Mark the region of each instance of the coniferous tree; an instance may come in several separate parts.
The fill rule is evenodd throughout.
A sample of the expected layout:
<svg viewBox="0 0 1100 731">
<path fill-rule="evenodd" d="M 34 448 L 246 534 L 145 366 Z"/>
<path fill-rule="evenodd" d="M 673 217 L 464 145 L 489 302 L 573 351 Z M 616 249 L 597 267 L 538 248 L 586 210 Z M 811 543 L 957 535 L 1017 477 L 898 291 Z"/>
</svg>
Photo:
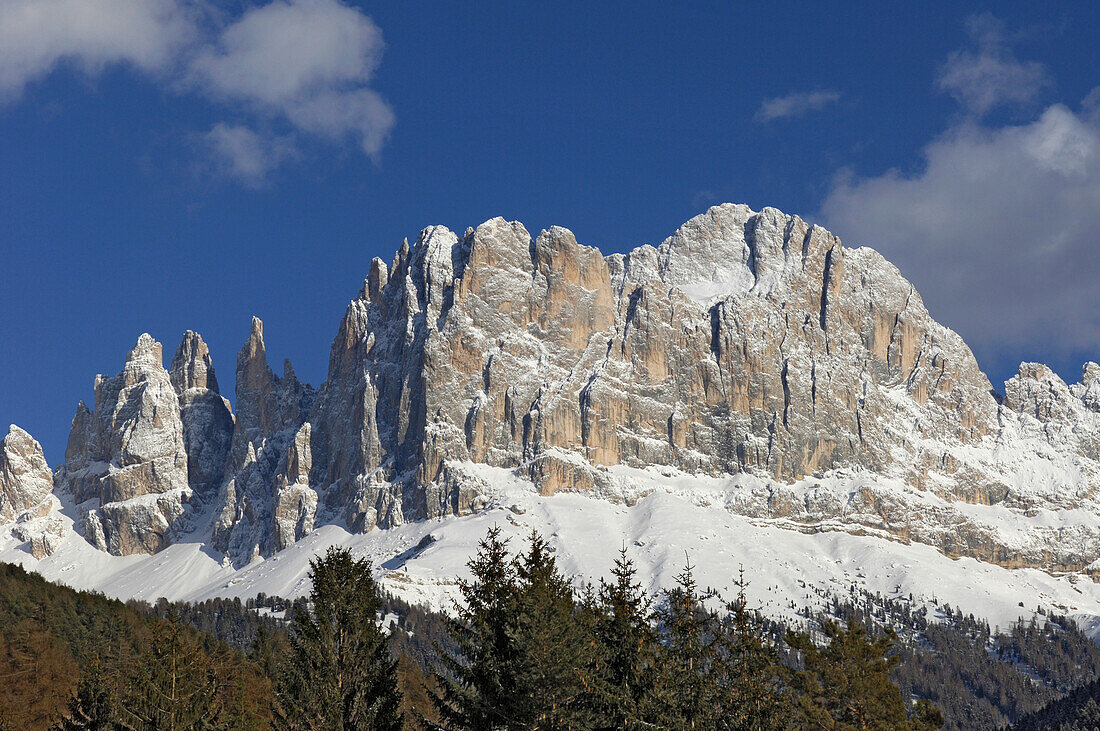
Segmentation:
<svg viewBox="0 0 1100 731">
<path fill-rule="evenodd" d="M 16 728 L 45 728 L 65 706 L 65 699 L 70 696 L 77 679 L 77 668 L 73 658 L 52 630 L 30 619 L 25 619 L 7 626 L 0 625 L 0 717 Z"/>
<path fill-rule="evenodd" d="M 459 582 L 462 604 L 456 604 L 454 617 L 448 621 L 449 632 L 457 647 L 456 655 L 442 654 L 442 670 L 436 673 L 437 689 L 433 698 L 442 722 L 448 729 L 478 731 L 509 728 L 513 721 L 508 715 L 517 689 L 512 628 L 517 589 L 516 566 L 498 529 L 495 525 L 480 542 L 477 553 L 467 564 L 473 575 L 472 580 Z"/>
<path fill-rule="evenodd" d="M 509 702 L 508 716 L 514 727 L 545 730 L 587 727 L 586 710 L 580 701 L 583 693 L 582 668 L 596 646 L 590 630 L 589 613 L 578 609 L 571 582 L 560 572 L 546 540 L 533 531 L 528 549 L 517 562 L 517 581 L 513 619 L 508 630 L 513 653 L 516 690 Z"/>
<path fill-rule="evenodd" d="M 720 650 L 719 617 L 705 606 L 707 596 L 700 591 L 694 578 L 694 568 L 689 561 L 677 578 L 677 586 L 664 592 L 664 601 L 656 612 L 657 624 L 662 642 L 659 664 L 660 674 L 657 689 L 662 710 L 661 726 L 676 729 L 715 728 L 724 702 Z"/>
<path fill-rule="evenodd" d="M 271 680 L 255 662 L 246 660 L 238 651 L 223 647 L 218 651 L 208 655 L 210 666 L 218 679 L 219 727 L 236 731 L 258 731 L 271 728 L 274 690 Z"/>
<path fill-rule="evenodd" d="M 117 711 L 114 693 L 104 677 L 102 664 L 97 659 L 86 668 L 78 683 L 76 694 L 71 698 L 66 716 L 54 725 L 55 731 L 105 731 L 116 727 Z"/>
<path fill-rule="evenodd" d="M 871 638 L 862 625 L 852 622 L 844 630 L 834 622 L 824 622 L 823 629 L 829 644 L 819 648 L 808 635 L 790 635 L 787 642 L 801 653 L 804 667 L 795 677 L 800 693 L 799 701 L 805 724 L 811 728 L 826 728 L 840 731 L 855 730 L 936 729 L 943 720 L 927 705 L 921 705 L 912 718 L 908 718 L 905 703 L 898 688 L 889 678 L 898 658 L 889 654 L 894 637 L 892 630 L 877 638 Z"/>
<path fill-rule="evenodd" d="M 434 679 L 425 674 L 424 670 L 412 656 L 403 652 L 398 657 L 397 665 L 398 681 L 402 697 L 401 712 L 406 724 L 406 728 L 437 728 L 439 720 L 432 702 L 432 693 L 435 688 Z"/>
<path fill-rule="evenodd" d="M 382 731 L 401 729 L 400 700 L 396 677 L 396 664 L 389 654 L 387 638 L 380 629 L 377 621 L 380 599 L 369 561 L 354 558 L 349 550 L 330 547 L 324 556 L 310 561 L 312 586 L 309 610 L 295 612 L 289 650 L 277 684 L 277 726 L 289 729 L 375 729 Z"/>
<path fill-rule="evenodd" d="M 658 715 L 653 690 L 658 681 L 656 662 L 658 639 L 651 620 L 651 601 L 635 579 L 636 571 L 623 546 L 612 570 L 612 582 L 602 581 L 598 593 L 588 601 L 593 617 L 593 631 L 596 647 L 586 665 L 588 703 L 593 710 L 596 719 L 595 727 L 601 730 L 651 728 Z"/>
<path fill-rule="evenodd" d="M 149 651 L 140 657 L 134 673 L 128 680 L 120 702 L 119 722 L 123 728 L 141 731 L 152 729 L 167 731 L 202 728 L 215 724 L 220 716 L 217 701 L 217 675 L 197 641 L 178 621 L 164 622 L 153 621 L 151 625 L 152 634 L 149 639 Z"/>
<path fill-rule="evenodd" d="M 723 639 L 724 650 L 720 662 L 725 677 L 722 692 L 724 697 L 717 726 L 721 729 L 743 731 L 785 728 L 789 718 L 789 701 L 781 680 L 783 671 L 776 648 L 767 641 L 762 618 L 748 607 L 746 591 L 748 585 L 742 568 L 735 583 L 738 589 L 737 598 L 727 606 L 728 616 L 725 621 Z"/>
</svg>

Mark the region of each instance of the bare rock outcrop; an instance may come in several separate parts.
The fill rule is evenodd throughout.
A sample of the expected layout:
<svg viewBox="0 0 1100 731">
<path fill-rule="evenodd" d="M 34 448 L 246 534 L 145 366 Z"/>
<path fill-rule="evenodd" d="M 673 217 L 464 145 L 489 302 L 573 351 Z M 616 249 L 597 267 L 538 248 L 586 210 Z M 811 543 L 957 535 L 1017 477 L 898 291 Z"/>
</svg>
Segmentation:
<svg viewBox="0 0 1100 731">
<path fill-rule="evenodd" d="M 45 459 L 41 445 L 27 432 L 13 424 L 0 442 L 0 525 L 19 519 L 31 519 L 39 517 L 52 507 L 50 499 L 52 492 L 53 474 Z"/>
<path fill-rule="evenodd" d="M 189 330 L 184 335 L 172 361 L 170 378 L 178 397 L 185 446 L 187 454 L 188 482 L 196 501 L 204 504 L 216 498 L 224 479 L 226 464 L 232 443 L 234 424 L 232 409 L 228 401 L 220 395 L 211 357 L 207 345 L 199 334 Z"/>
<path fill-rule="evenodd" d="M 1068 447 L 1075 453 L 1092 460 L 1100 460 L 1100 365 L 1090 362 L 1083 366 L 1081 382 L 1070 385 L 1045 365 L 1034 363 L 1022 363 L 1016 376 L 1006 382 L 1003 406 L 1021 417 L 1020 429 L 1038 436 L 1050 445 L 1064 449 Z M 1081 464 L 1078 469 L 1089 471 L 1091 465 Z"/>
<path fill-rule="evenodd" d="M 314 396 L 314 389 L 298 381 L 289 360 L 284 362 L 284 377 L 277 377 L 267 363 L 262 321 L 253 317 L 250 335 L 238 355 L 236 378 L 236 421 L 223 484 L 218 499 L 219 511 L 213 530 L 214 546 L 240 565 L 259 555 L 267 555 L 284 546 L 286 537 L 298 538 L 311 530 L 316 499 L 309 499 L 301 491 L 309 491 L 308 482 L 300 478 L 302 467 L 308 472 L 309 428 L 299 433 L 306 421 Z"/>
<path fill-rule="evenodd" d="M 307 422 L 302 425 L 295 434 L 275 474 L 274 507 L 274 542 L 275 550 L 283 549 L 313 531 L 318 498 L 316 491 L 309 486 L 309 475 L 312 464 L 310 437 L 311 425 Z"/>
<path fill-rule="evenodd" d="M 97 376 L 95 383 L 95 407 L 91 410 L 81 401 L 70 433 L 65 462 L 54 478 L 59 488 L 70 493 L 83 510 L 83 530 L 85 537 L 99 547 L 117 555 L 156 552 L 172 541 L 175 522 L 182 516 L 190 494 L 183 429 L 177 395 L 163 363 L 162 346 L 150 336 L 144 333 L 127 356 L 123 370 L 115 377 Z"/>
<path fill-rule="evenodd" d="M 1088 362 L 1083 366 L 1081 381 L 1079 385 L 1078 394 L 1086 408 L 1094 412 L 1100 412 L 1100 365 L 1094 362 Z"/>
</svg>

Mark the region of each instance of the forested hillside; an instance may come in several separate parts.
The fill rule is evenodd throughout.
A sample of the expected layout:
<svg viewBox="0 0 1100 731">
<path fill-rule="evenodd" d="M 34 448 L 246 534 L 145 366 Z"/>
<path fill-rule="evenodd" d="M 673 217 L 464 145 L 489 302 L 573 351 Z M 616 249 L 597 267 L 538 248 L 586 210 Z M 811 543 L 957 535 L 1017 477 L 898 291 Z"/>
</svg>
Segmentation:
<svg viewBox="0 0 1100 731">
<path fill-rule="evenodd" d="M 861 624 L 875 637 L 888 631 L 896 635 L 892 651 L 899 661 L 891 676 L 907 697 L 928 699 L 944 712 L 946 729 L 1000 729 L 1100 676 L 1100 647 L 1066 617 L 1041 615 L 1006 628 L 991 628 L 987 623 L 947 605 L 915 607 L 911 600 L 874 595 L 854 588 L 845 597 L 833 597 L 828 612 L 803 611 L 811 625 L 826 620 Z"/>
<path fill-rule="evenodd" d="M 197 728 L 206 725 L 245 729 L 269 727 L 271 683 L 254 662 L 214 637 L 176 621 L 156 618 L 118 601 L 52 584 L 14 565 L 0 564 L 0 718 L 7 729 L 42 729 L 63 718 L 73 718 L 78 729 L 80 717 L 107 709 L 116 722 L 134 728 Z"/>
<path fill-rule="evenodd" d="M 120 602 L 48 583 L 16 566 L 0 565 L 0 716 L 6 728 L 313 728 L 332 714 L 351 714 L 352 728 L 695 728 L 699 729 L 902 728 L 997 729 L 1020 720 L 1020 729 L 1044 728 L 1055 718 L 1068 731 L 1086 728 L 1096 707 L 1095 684 L 1058 700 L 1100 672 L 1100 649 L 1064 617 L 1039 617 L 1001 631 L 947 606 L 921 607 L 903 597 L 886 598 L 857 590 L 830 599 L 827 611 L 804 609 L 801 623 L 786 626 L 759 615 L 746 601 L 742 580 L 738 596 L 724 599 L 696 582 L 688 564 L 674 589 L 653 596 L 641 590 L 625 551 L 608 579 L 597 586 L 580 586 L 561 572 L 541 536 L 513 548 L 492 530 L 469 562 L 474 579 L 462 585 L 463 602 L 451 618 L 379 593 L 368 563 L 337 549 L 313 561 L 314 594 L 295 601 L 261 595 L 247 601 L 216 599 L 194 604 Z"/>
<path fill-rule="evenodd" d="M 1100 681 L 1093 681 L 1077 689 L 1068 695 L 1053 702 L 1047 706 L 1024 717 L 1013 727 L 1013 731 L 1097 731 L 1100 727 Z"/>
</svg>

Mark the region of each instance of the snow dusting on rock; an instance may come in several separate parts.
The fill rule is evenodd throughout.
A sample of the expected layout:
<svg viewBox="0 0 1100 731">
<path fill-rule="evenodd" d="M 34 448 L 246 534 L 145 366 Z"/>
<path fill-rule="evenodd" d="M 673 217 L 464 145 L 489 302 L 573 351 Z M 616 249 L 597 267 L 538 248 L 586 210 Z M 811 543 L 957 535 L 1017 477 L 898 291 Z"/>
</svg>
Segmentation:
<svg viewBox="0 0 1100 731">
<path fill-rule="evenodd" d="M 948 601 L 1002 625 L 1043 605 L 1098 627 L 1100 553 L 1100 365 L 1085 364 L 1080 383 L 1068 384 L 1043 365 L 1027 363 L 998 395 L 960 336 L 933 320 L 909 281 L 873 249 L 846 249 L 831 232 L 773 209 L 722 204 L 690 220 L 662 243 L 607 257 L 558 226 L 533 236 L 519 223 L 496 218 L 458 234 L 436 225 L 401 246 L 390 264 L 375 258 L 332 343 L 327 380 L 316 389 L 298 381 L 288 361 L 280 378 L 267 363 L 261 322 L 256 318 L 237 359 L 235 414 L 219 392 L 209 349 L 197 333 L 187 331 L 167 371 L 159 343 L 142 334 L 119 376 L 97 379 L 94 409 L 79 404 L 65 458 L 52 480 L 36 442 L 13 427 L 0 452 L 0 559 L 25 563 L 56 580 L 121 596 L 188 598 L 304 593 L 309 555 L 338 541 L 371 558 L 387 587 L 408 599 L 446 608 L 476 540 L 495 522 L 518 539 L 533 528 L 550 537 L 565 568 L 591 580 L 606 573 L 619 546 L 626 545 L 652 587 L 667 585 L 689 555 L 705 584 L 727 589 L 743 563 L 756 593 L 776 613 L 855 583 L 885 594 Z"/>
</svg>

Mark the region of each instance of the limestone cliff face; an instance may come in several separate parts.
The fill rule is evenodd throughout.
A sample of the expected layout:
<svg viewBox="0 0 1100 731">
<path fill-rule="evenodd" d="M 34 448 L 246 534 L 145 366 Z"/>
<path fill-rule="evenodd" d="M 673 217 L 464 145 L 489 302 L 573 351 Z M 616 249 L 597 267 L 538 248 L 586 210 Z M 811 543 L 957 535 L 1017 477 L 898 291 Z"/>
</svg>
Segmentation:
<svg viewBox="0 0 1100 731">
<path fill-rule="evenodd" d="M 183 513 L 191 492 L 188 486 L 187 458 L 179 404 L 168 373 L 163 367 L 162 346 L 150 336 L 144 333 L 127 357 L 123 370 L 116 377 L 96 377 L 94 411 L 81 402 L 73 421 L 64 464 L 58 470 L 55 478 L 59 488 L 70 493 L 83 510 L 83 534 L 94 544 L 117 555 L 157 551 L 171 541 L 172 525 Z"/>
<path fill-rule="evenodd" d="M 222 484 L 234 430 L 234 419 L 229 402 L 220 395 L 209 349 L 199 334 L 189 330 L 184 335 L 171 363 L 170 379 L 178 397 L 187 461 L 188 483 L 195 499 L 204 504 L 215 498 Z"/>
<path fill-rule="evenodd" d="M 119 377 L 97 380 L 95 410 L 80 405 L 58 482 L 84 506 L 88 539 L 113 552 L 156 551 L 203 505 L 214 505 L 211 544 L 236 564 L 277 551 L 329 521 L 363 531 L 427 517 L 474 511 L 491 499 L 492 487 L 480 475 L 484 464 L 530 480 L 543 495 L 574 489 L 629 502 L 640 494 L 629 470 L 640 468 L 720 484 L 724 508 L 800 530 L 853 530 L 934 545 L 944 552 L 1011 565 L 1076 570 L 1100 560 L 1100 365 L 1086 363 L 1080 384 L 1068 385 L 1042 365 L 1024 364 L 999 397 L 962 339 L 930 317 L 919 295 L 894 266 L 870 249 L 849 249 L 826 230 L 769 208 L 722 204 L 689 221 L 661 244 L 606 257 L 557 226 L 533 236 L 520 224 L 495 218 L 458 235 L 442 227 L 427 228 L 388 263 L 375 258 L 332 343 L 327 379 L 317 391 L 298 381 L 288 361 L 281 379 L 269 367 L 258 318 L 237 358 L 235 417 L 219 393 L 208 348 L 196 333 L 185 333 L 168 374 L 160 363 L 160 345 L 143 335 Z"/>
<path fill-rule="evenodd" d="M 237 358 L 236 387 L 237 416 L 218 502 L 219 510 L 213 530 L 213 546 L 241 563 L 259 555 L 268 555 L 312 530 L 316 498 L 307 496 L 311 491 L 301 475 L 309 470 L 309 428 L 303 429 L 315 394 L 311 387 L 298 381 L 289 360 L 285 362 L 283 378 L 276 376 L 267 363 L 262 321 L 253 317 L 251 332 Z"/>
<path fill-rule="evenodd" d="M 40 513 L 51 508 L 49 500 L 52 490 L 53 474 L 45 460 L 41 446 L 30 434 L 13 424 L 4 438 L 0 442 L 0 523 L 10 522 L 20 518 L 39 517 Z"/>
<path fill-rule="evenodd" d="M 968 443 L 988 433 L 996 424 L 997 405 L 989 383 L 958 336 L 932 321 L 913 288 L 885 260 L 869 250 L 847 251 L 832 234 L 769 208 L 757 215 L 744 206 L 721 206 L 689 222 L 663 244 L 605 258 L 564 229 L 552 228 L 533 239 L 520 224 L 494 219 L 460 237 L 440 227 L 425 230 L 412 248 L 404 245 L 390 268 L 377 259 L 359 297 L 351 303 L 333 347 L 330 370 L 314 421 L 322 463 L 315 462 L 314 483 L 335 488 L 325 499 L 349 507 L 349 520 L 361 525 L 466 508 L 467 498 L 449 476 L 452 466 L 469 461 L 522 469 L 548 494 L 560 489 L 590 489 L 600 480 L 592 465 L 667 465 L 707 475 L 757 470 L 788 481 L 846 464 L 880 469 L 891 461 L 891 393 L 901 391 L 926 407 L 921 430 Z M 401 495 L 390 488 L 396 478 L 403 482 Z"/>
</svg>

